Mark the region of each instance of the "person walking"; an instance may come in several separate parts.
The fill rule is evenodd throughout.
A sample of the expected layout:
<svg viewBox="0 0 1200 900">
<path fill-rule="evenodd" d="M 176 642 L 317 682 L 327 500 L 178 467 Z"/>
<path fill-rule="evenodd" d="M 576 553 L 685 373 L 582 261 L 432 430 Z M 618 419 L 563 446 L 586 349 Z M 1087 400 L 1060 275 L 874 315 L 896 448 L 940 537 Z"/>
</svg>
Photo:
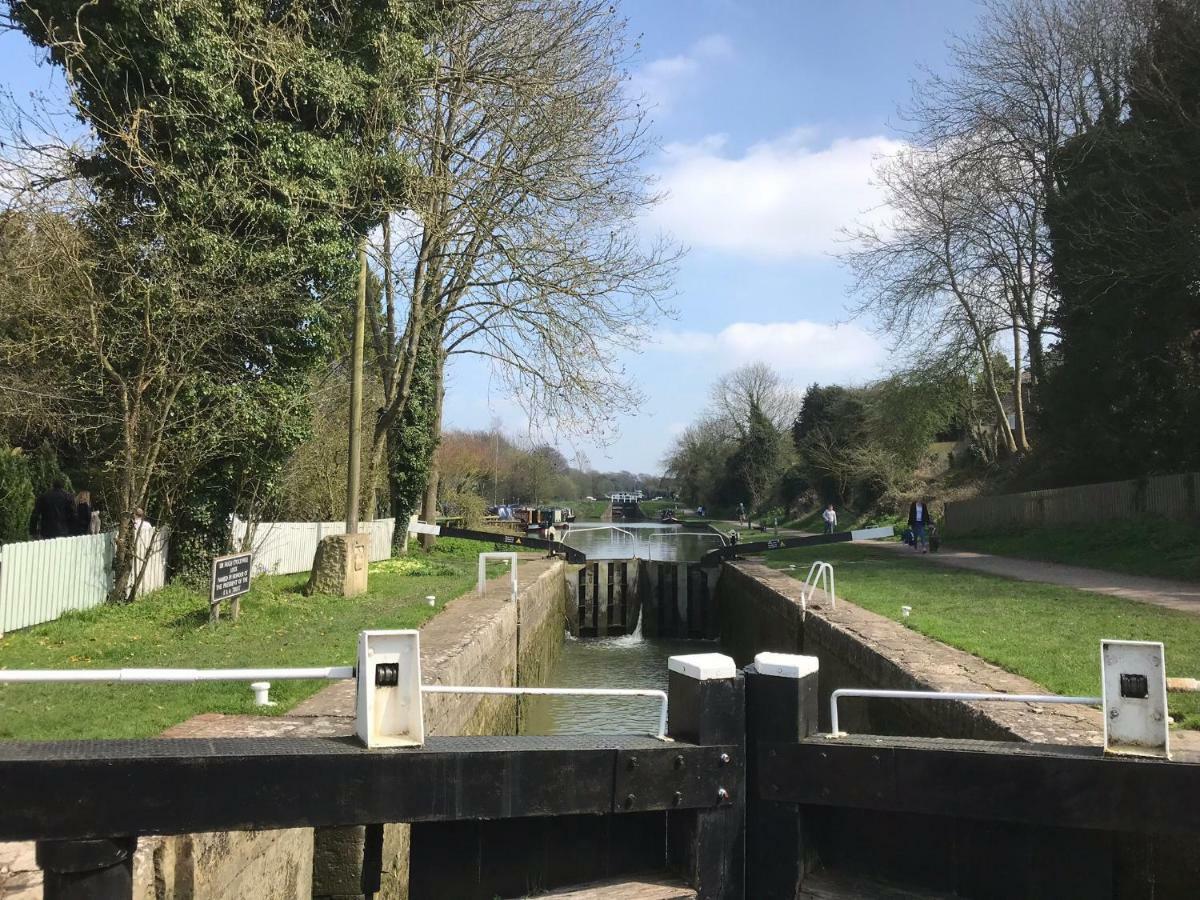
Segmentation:
<svg viewBox="0 0 1200 900">
<path fill-rule="evenodd" d="M 80 490 L 75 497 L 75 512 L 73 534 L 78 535 L 85 535 L 98 533 L 98 514 L 93 509 L 91 502 L 90 490 Z"/>
<path fill-rule="evenodd" d="M 837 515 L 833 504 L 831 502 L 822 513 L 822 517 L 824 521 L 824 534 L 833 534 L 837 524 Z"/>
<path fill-rule="evenodd" d="M 51 488 L 36 499 L 29 526 L 30 533 L 34 538 L 49 539 L 68 536 L 74 534 L 75 516 L 75 499 L 65 488 L 65 480 L 59 476 L 53 480 Z"/>
<path fill-rule="evenodd" d="M 908 524 L 914 538 L 914 549 L 925 553 L 929 552 L 928 533 L 930 522 L 930 515 L 928 503 L 923 500 L 916 500 L 910 506 Z"/>
</svg>

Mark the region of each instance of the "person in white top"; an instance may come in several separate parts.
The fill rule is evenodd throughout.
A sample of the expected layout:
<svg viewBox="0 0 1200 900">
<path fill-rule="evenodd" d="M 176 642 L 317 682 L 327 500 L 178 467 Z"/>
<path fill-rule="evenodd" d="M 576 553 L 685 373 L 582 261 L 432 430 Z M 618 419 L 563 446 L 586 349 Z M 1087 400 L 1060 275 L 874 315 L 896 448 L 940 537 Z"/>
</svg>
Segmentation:
<svg viewBox="0 0 1200 900">
<path fill-rule="evenodd" d="M 825 524 L 824 529 L 824 534 L 832 534 L 837 524 L 837 515 L 833 504 L 831 502 L 821 514 Z"/>
</svg>

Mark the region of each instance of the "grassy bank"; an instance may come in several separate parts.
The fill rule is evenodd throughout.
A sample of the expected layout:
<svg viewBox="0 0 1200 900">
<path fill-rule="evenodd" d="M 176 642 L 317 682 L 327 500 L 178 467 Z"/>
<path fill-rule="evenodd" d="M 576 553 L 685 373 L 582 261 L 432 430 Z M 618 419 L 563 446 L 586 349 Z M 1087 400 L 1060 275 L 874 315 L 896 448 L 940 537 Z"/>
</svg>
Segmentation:
<svg viewBox="0 0 1200 900">
<path fill-rule="evenodd" d="M 906 518 L 900 514 L 884 515 L 877 513 L 865 513 L 844 509 L 838 509 L 838 531 L 844 531 L 872 527 L 891 525 L 906 525 Z M 817 508 L 802 516 L 786 523 L 781 523 L 780 527 L 815 533 L 820 533 L 824 531 L 823 508 Z"/>
<path fill-rule="evenodd" d="M 1113 597 L 1037 583 L 1020 582 L 984 574 L 945 568 L 890 549 L 862 544 L 846 544 L 803 550 L 780 551 L 767 556 L 768 565 L 778 568 L 794 563 L 801 579 L 812 560 L 820 558 L 835 565 L 838 594 L 853 603 L 903 623 L 925 635 L 971 653 L 1062 694 L 1099 695 L 1099 646 L 1101 638 L 1159 640 L 1165 643 L 1168 676 L 1200 677 L 1200 617 Z M 1200 694 L 1169 694 L 1169 711 L 1181 727 L 1200 729 Z M 912 606 L 911 618 L 901 619 L 900 606 Z"/>
<path fill-rule="evenodd" d="M 372 564 L 369 593 L 353 598 L 301 594 L 307 574 L 256 578 L 250 593 L 242 598 L 239 622 L 224 621 L 214 628 L 207 625 L 207 596 L 176 583 L 128 605 L 101 607 L 67 615 L 54 622 L 8 634 L 0 640 L 0 669 L 67 668 L 306 666 L 353 664 L 357 633 L 364 628 L 415 628 L 473 585 L 477 554 L 494 545 L 442 538 L 434 550 Z M 281 714 L 322 687 L 327 682 L 276 682 L 270 692 L 277 705 L 269 710 L 252 707 L 250 690 L 245 683 L 210 683 L 173 685 L 0 685 L 0 739 L 50 739 L 151 736 L 200 712 Z M 425 595 L 436 595 L 436 607 L 427 605 Z"/>
<path fill-rule="evenodd" d="M 947 541 L 955 548 L 1008 556 L 1077 565 L 1131 574 L 1195 581 L 1200 581 L 1200 523 L 1176 522 L 1154 519 L 1133 521 L 1117 521 L 1080 525 L 1041 527 L 982 536 L 947 537 Z"/>
</svg>

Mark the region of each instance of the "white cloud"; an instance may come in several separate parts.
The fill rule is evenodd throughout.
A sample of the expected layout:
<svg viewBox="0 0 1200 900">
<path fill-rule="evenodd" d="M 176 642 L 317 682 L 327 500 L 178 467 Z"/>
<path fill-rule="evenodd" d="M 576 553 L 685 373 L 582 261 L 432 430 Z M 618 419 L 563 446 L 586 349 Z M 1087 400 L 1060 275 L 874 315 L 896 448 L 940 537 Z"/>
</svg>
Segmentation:
<svg viewBox="0 0 1200 900">
<path fill-rule="evenodd" d="M 879 190 L 871 183 L 874 163 L 881 156 L 895 154 L 903 144 L 881 136 L 836 140 L 824 147 L 815 146 L 815 130 L 799 128 L 782 137 L 752 145 L 740 156 L 726 152 L 725 135 L 710 135 L 692 144 L 667 144 L 658 175 L 667 197 L 648 219 L 650 224 L 693 246 L 715 249 L 758 259 L 791 259 L 826 255 L 837 248 L 841 230 L 861 219 L 881 219 Z"/>
<path fill-rule="evenodd" d="M 724 34 L 712 34 L 698 40 L 684 53 L 652 60 L 632 75 L 627 87 L 629 95 L 660 111 L 667 110 L 686 88 L 701 72 L 703 64 L 730 58 L 733 54 L 733 44 Z"/>
<path fill-rule="evenodd" d="M 861 380 L 876 375 L 884 360 L 885 350 L 872 335 L 855 325 L 833 325 L 805 320 L 790 322 L 735 322 L 715 333 L 694 331 L 666 332 L 659 339 L 663 351 L 710 357 L 715 367 L 723 370 L 750 362 L 764 362 L 783 372 L 819 380 Z"/>
</svg>

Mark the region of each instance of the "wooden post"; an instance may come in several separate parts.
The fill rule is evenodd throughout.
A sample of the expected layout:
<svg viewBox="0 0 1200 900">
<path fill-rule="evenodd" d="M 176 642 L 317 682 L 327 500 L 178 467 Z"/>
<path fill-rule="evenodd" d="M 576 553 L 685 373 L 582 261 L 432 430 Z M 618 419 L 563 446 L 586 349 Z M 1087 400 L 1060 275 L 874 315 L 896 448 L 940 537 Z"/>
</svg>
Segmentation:
<svg viewBox="0 0 1200 900">
<path fill-rule="evenodd" d="M 759 748 L 768 744 L 796 743 L 818 731 L 818 661 L 816 657 L 761 652 L 745 671 L 747 715 L 747 770 L 750 783 L 756 785 L 755 796 L 747 797 L 746 843 L 747 897 L 797 897 L 805 874 L 811 869 L 814 856 L 799 804 L 759 799 L 771 794 L 772 786 L 760 784 L 758 765 Z"/>
<path fill-rule="evenodd" d="M 347 492 L 345 514 L 347 534 L 358 534 L 361 458 L 361 435 L 364 341 L 365 331 L 367 275 L 367 239 L 364 235 L 359 244 L 359 276 L 354 313 L 351 367 L 351 385 Z"/>
<path fill-rule="evenodd" d="M 699 900 L 741 900 L 744 896 L 744 840 L 745 786 L 744 769 L 731 759 L 722 761 L 728 772 L 728 781 L 720 780 L 711 808 L 668 812 L 668 864 L 696 890 Z M 670 657 L 669 666 L 668 735 L 675 740 L 704 745 L 744 745 L 745 735 L 744 682 L 731 657 L 713 653 Z"/>
<path fill-rule="evenodd" d="M 39 841 L 36 847 L 36 860 L 44 875 L 43 897 L 47 900 L 128 900 L 133 896 L 132 873 L 132 858 L 136 845 L 136 837 L 81 840 Z"/>
</svg>

